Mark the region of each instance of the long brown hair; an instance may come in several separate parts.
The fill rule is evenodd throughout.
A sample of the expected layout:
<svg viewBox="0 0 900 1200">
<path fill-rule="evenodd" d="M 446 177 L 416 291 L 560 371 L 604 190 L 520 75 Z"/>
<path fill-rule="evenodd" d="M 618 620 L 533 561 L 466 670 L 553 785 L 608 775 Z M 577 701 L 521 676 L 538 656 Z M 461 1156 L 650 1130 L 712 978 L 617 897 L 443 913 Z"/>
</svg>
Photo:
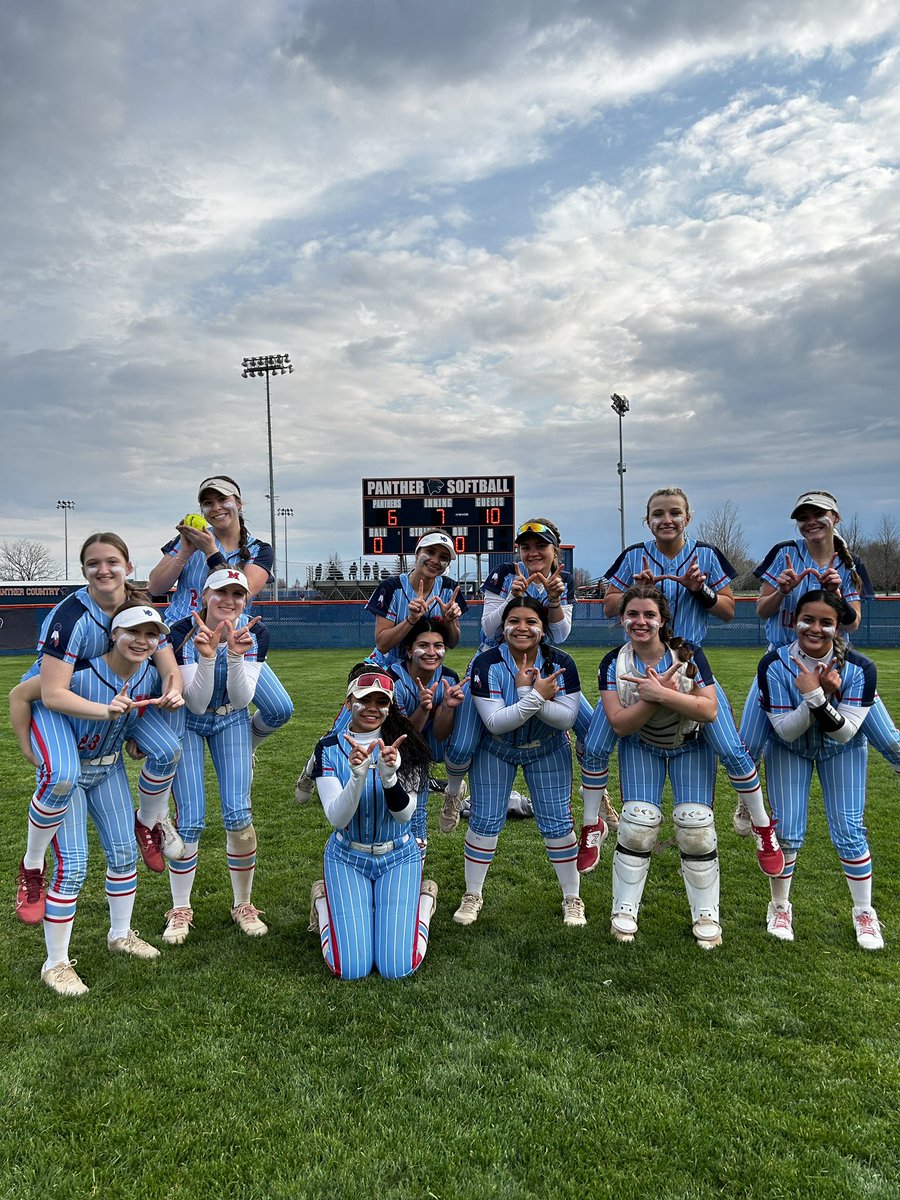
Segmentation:
<svg viewBox="0 0 900 1200">
<path fill-rule="evenodd" d="M 126 565 L 131 562 L 130 552 L 124 540 L 117 533 L 110 531 L 101 531 L 89 535 L 83 543 L 79 551 L 79 561 L 83 569 L 88 550 L 93 545 L 98 543 L 111 545 L 121 553 Z M 144 604 L 152 604 L 149 593 L 125 578 L 124 585 L 126 600 Z"/>
<path fill-rule="evenodd" d="M 620 620 L 628 604 L 634 599 L 647 600 L 655 603 L 659 611 L 662 624 L 659 631 L 660 639 L 678 661 L 687 664 L 685 674 L 692 679 L 697 676 L 697 667 L 693 660 L 693 648 L 680 637 L 674 635 L 671 620 L 671 611 L 666 597 L 659 589 L 649 584 L 635 584 L 623 594 L 620 609 Z"/>
</svg>

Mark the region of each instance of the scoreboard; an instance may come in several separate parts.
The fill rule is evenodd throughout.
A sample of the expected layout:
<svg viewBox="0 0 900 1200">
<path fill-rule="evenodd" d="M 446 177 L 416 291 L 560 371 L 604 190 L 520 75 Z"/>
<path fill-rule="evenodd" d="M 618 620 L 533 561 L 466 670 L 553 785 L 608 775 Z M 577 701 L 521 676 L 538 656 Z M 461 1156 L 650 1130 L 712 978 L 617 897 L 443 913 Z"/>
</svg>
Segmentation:
<svg viewBox="0 0 900 1200">
<path fill-rule="evenodd" d="M 363 552 L 367 556 L 412 554 L 419 539 L 429 528 L 440 528 L 452 537 L 457 555 L 488 553 L 512 553 L 515 530 L 515 477 L 507 476 L 454 478 L 436 477 L 405 479 L 371 478 L 362 480 Z"/>
</svg>

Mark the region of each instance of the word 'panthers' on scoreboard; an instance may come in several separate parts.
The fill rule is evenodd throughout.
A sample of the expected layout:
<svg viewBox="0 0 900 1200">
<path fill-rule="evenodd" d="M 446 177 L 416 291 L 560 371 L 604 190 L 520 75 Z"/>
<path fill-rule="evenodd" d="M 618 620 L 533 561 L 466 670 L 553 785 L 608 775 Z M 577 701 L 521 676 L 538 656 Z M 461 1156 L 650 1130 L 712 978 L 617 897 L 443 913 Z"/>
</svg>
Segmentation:
<svg viewBox="0 0 900 1200">
<path fill-rule="evenodd" d="M 457 554 L 512 553 L 515 527 L 515 477 L 506 476 L 449 478 L 435 477 L 406 479 L 384 478 L 362 479 L 363 535 L 363 553 L 368 556 L 412 554 L 418 539 L 430 528 L 442 528 L 452 537 Z"/>
</svg>

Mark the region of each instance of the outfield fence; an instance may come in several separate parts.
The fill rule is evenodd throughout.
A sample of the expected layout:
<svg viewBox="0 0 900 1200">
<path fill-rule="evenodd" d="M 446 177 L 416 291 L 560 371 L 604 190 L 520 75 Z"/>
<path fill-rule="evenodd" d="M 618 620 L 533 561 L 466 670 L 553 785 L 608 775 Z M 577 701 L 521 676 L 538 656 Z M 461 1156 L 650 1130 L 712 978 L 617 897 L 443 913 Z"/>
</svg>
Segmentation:
<svg viewBox="0 0 900 1200">
<path fill-rule="evenodd" d="M 362 601 L 302 601 L 256 602 L 254 612 L 260 614 L 270 632 L 272 649 L 371 649 L 374 641 L 374 619 Z M 28 654 L 34 650 L 40 627 L 52 604 L 6 604 L 0 607 L 0 654 Z M 900 597 L 880 597 L 864 603 L 861 626 L 852 639 L 858 647 L 887 648 L 900 646 Z M 734 620 L 726 625 L 712 618 L 704 645 L 710 647 L 765 647 L 764 625 L 756 616 L 754 598 L 738 599 Z M 567 644 L 575 647 L 610 646 L 619 644 L 622 635 L 615 622 L 604 617 L 602 600 L 577 601 L 572 632 Z M 471 602 L 461 621 L 461 646 L 475 648 L 479 642 L 481 602 Z"/>
</svg>

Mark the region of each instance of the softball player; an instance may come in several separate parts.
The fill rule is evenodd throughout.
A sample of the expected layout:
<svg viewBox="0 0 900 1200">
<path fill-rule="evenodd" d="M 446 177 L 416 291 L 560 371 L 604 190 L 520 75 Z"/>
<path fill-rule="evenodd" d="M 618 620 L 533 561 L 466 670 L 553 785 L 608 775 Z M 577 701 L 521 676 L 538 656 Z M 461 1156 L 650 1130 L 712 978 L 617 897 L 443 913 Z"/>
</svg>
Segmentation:
<svg viewBox="0 0 900 1200">
<path fill-rule="evenodd" d="M 191 894 L 197 870 L 198 847 L 206 816 L 205 749 L 208 745 L 217 776 L 226 836 L 226 857 L 233 893 L 232 921 L 248 936 L 264 936 L 268 929 L 250 899 L 256 864 L 257 839 L 251 809 L 252 758 L 249 705 L 254 694 L 267 646 L 267 636 L 257 617 L 250 620 L 244 613 L 251 589 L 247 577 L 234 567 L 212 571 L 202 592 L 202 610 L 173 625 L 172 640 L 185 676 L 184 696 L 188 709 L 182 756 L 177 768 L 173 790 L 179 830 L 186 846 L 181 860 L 168 864 L 173 907 L 167 912 L 163 938 L 169 945 L 181 945 L 188 937 L 193 917 Z"/>
<path fill-rule="evenodd" d="M 314 881 L 311 894 L 310 931 L 319 933 L 323 956 L 329 969 L 341 979 L 359 979 L 377 969 L 382 978 L 399 978 L 415 972 L 426 954 L 430 921 L 436 907 L 437 885 L 422 878 L 422 858 L 410 828 L 417 792 L 428 777 L 429 759 L 427 744 L 394 705 L 395 680 L 371 667 L 348 684 L 346 704 L 351 717 L 347 731 L 329 734 L 317 744 L 315 776 L 325 815 L 334 829 L 324 849 L 324 880 Z"/>
<path fill-rule="evenodd" d="M 681 871 L 691 911 L 693 935 L 699 947 L 709 950 L 721 944 L 722 932 L 719 920 L 719 870 L 716 833 L 712 809 L 716 766 L 715 753 L 701 736 L 701 727 L 716 720 L 717 688 L 704 653 L 672 634 L 670 608 L 663 593 L 651 585 L 637 584 L 623 593 L 620 610 L 627 641 L 601 661 L 598 678 L 603 709 L 619 740 L 619 761 L 623 803 L 613 864 L 612 936 L 623 943 L 632 941 L 638 929 L 638 913 L 661 820 L 661 798 L 667 772 L 674 792 L 675 839 L 681 855 Z"/>
<path fill-rule="evenodd" d="M 734 617 L 735 600 L 729 583 L 736 573 L 718 549 L 685 536 L 692 517 L 688 498 L 680 488 L 665 488 L 653 493 L 648 501 L 646 519 L 653 538 L 624 550 L 607 572 L 611 584 L 603 600 L 606 616 L 617 615 L 624 592 L 637 583 L 656 587 L 667 598 L 674 634 L 692 645 L 701 645 L 707 631 L 710 614 L 727 623 Z M 750 821 L 760 867 L 767 875 L 778 875 L 783 868 L 783 858 L 772 822 L 766 808 L 756 763 L 738 733 L 728 699 L 719 684 L 715 683 L 718 701 L 716 719 L 703 726 L 702 733 L 720 759 Z M 594 728 L 589 741 L 593 749 L 599 745 L 601 753 L 609 735 Z"/>
<path fill-rule="evenodd" d="M 428 743 L 432 761 L 444 761 L 444 744 L 452 732 L 456 711 L 465 698 L 456 672 L 443 665 L 446 650 L 444 622 L 425 617 L 416 622 L 400 645 L 405 659 L 394 663 L 389 671 L 395 680 L 395 704 Z M 413 832 L 424 858 L 427 845 L 427 804 L 430 784 L 427 778 L 418 794 L 416 810 L 412 819 Z"/>
<path fill-rule="evenodd" d="M 754 572 L 761 581 L 757 615 L 765 621 L 770 650 L 793 642 L 797 605 L 807 590 L 822 587 L 841 600 L 840 627 L 846 635 L 859 627 L 862 595 L 872 596 L 872 587 L 864 565 L 850 553 L 845 543 L 835 529 L 840 520 L 837 502 L 832 494 L 823 490 L 801 493 L 790 515 L 798 524 L 799 539 L 775 545 Z M 865 719 L 864 733 L 869 743 L 885 757 L 896 773 L 900 775 L 900 734 L 877 693 Z M 754 758 L 758 760 L 770 731 L 758 702 L 758 690 L 754 682 L 744 707 L 740 733 Z M 746 817 L 739 806 L 734 815 L 735 829 L 742 834 L 746 832 Z"/>
<path fill-rule="evenodd" d="M 31 749 L 37 765 L 37 787 L 29 805 L 27 846 L 18 871 L 16 913 L 23 922 L 36 925 L 43 919 L 46 887 L 45 864 L 47 850 L 64 817 L 71 793 L 80 778 L 81 765 L 70 723 L 65 718 L 71 699 L 70 686 L 76 661 L 97 658 L 109 649 L 111 617 L 127 598 L 141 595 L 126 577 L 133 569 L 126 544 L 116 533 L 107 532 L 90 535 L 80 549 L 80 563 L 88 585 L 56 605 L 42 624 L 36 661 L 24 678 L 40 677 L 41 698 L 31 706 Z M 171 779 L 180 751 L 183 717 L 180 712 L 159 712 L 152 708 L 135 727 L 135 742 L 146 755 L 138 783 L 139 807 L 134 820 L 142 857 L 151 870 L 163 871 L 163 855 L 177 857 L 184 848 L 167 814 Z M 175 687 L 180 689 L 180 676 L 171 649 L 162 645 L 155 649 L 154 661 L 162 677 L 167 679 L 175 672 Z"/>
<path fill-rule="evenodd" d="M 132 799 L 122 757 L 123 744 L 135 735 L 149 707 L 158 706 L 174 710 L 184 705 L 180 692 L 169 687 L 163 696 L 159 674 L 148 661 L 169 629 L 152 607 L 128 600 L 111 619 L 111 649 L 101 657 L 80 661 L 68 684 L 65 717 L 78 753 L 79 773 L 63 818 L 52 841 L 55 864 L 47 896 L 43 923 L 47 957 L 41 971 L 41 980 L 61 995 L 74 996 L 88 992 L 68 956 L 78 896 L 86 877 L 88 861 L 87 816 L 91 817 L 97 829 L 107 861 L 106 890 L 110 916 L 108 950 L 144 959 L 156 959 L 160 951 L 138 937 L 131 925 L 136 890 L 138 850 L 134 835 Z M 31 706 L 40 696 L 39 678 L 34 676 L 20 684 L 11 695 L 11 716 L 26 757 L 36 762 L 30 739 Z"/>
<path fill-rule="evenodd" d="M 240 489 L 231 477 L 221 475 L 203 480 L 198 490 L 198 501 L 202 515 L 208 523 L 208 528 L 200 530 L 181 522 L 177 525 L 178 536 L 163 547 L 163 557 L 150 574 L 148 586 L 153 596 L 166 596 L 174 585 L 175 593 L 169 599 L 165 617 L 171 626 L 199 609 L 201 596 L 209 572 L 229 567 L 239 568 L 247 578 L 251 599 L 271 580 L 274 568 L 274 554 L 271 546 L 251 535 L 244 522 Z M 251 720 L 251 732 L 254 751 L 269 736 L 288 722 L 294 711 L 291 699 L 268 663 L 262 663 L 253 700 L 257 709 Z"/>
<path fill-rule="evenodd" d="M 544 639 L 550 627 L 546 607 L 529 595 L 511 599 L 502 611 L 503 643 L 476 656 L 470 670 L 470 689 L 481 732 L 470 769 L 471 809 L 465 844 L 465 892 L 453 918 L 458 924 L 469 925 L 476 921 L 483 904 L 483 884 L 506 819 L 509 795 L 518 766 L 523 768 L 538 825 L 563 894 L 563 922 L 568 926 L 584 926 L 586 922 L 576 862 L 578 846 L 571 815 L 572 764 L 568 732 L 576 721 L 581 693 L 577 669 L 572 659 Z"/>
<path fill-rule="evenodd" d="M 838 853 L 852 898 L 852 918 L 859 947 L 876 951 L 885 945 L 873 903 L 871 857 L 864 824 L 867 745 L 862 729 L 876 694 L 876 670 L 873 662 L 846 648 L 838 629 L 845 614 L 844 600 L 826 588 L 806 591 L 794 607 L 796 641 L 768 652 L 758 667 L 758 684 L 762 707 L 773 730 L 764 752 L 770 799 L 779 818 L 786 863 L 780 878 L 770 880 L 771 900 L 767 912 L 767 931 L 780 940 L 793 941 L 792 907 L 789 898 L 796 860 L 805 838 L 810 786 L 814 765 L 819 775 L 830 837 Z"/>
<path fill-rule="evenodd" d="M 418 540 L 415 550 L 415 562 L 412 572 L 383 579 L 366 604 L 366 609 L 376 616 L 375 648 L 370 656 L 373 662 L 385 669 L 402 658 L 400 644 L 419 620 L 427 616 L 434 616 L 443 621 L 446 630 L 445 641 L 448 648 L 455 648 L 459 644 L 460 632 L 459 621 L 468 604 L 459 594 L 458 583 L 443 573 L 456 557 L 452 539 L 441 530 L 429 530 Z"/>
</svg>

